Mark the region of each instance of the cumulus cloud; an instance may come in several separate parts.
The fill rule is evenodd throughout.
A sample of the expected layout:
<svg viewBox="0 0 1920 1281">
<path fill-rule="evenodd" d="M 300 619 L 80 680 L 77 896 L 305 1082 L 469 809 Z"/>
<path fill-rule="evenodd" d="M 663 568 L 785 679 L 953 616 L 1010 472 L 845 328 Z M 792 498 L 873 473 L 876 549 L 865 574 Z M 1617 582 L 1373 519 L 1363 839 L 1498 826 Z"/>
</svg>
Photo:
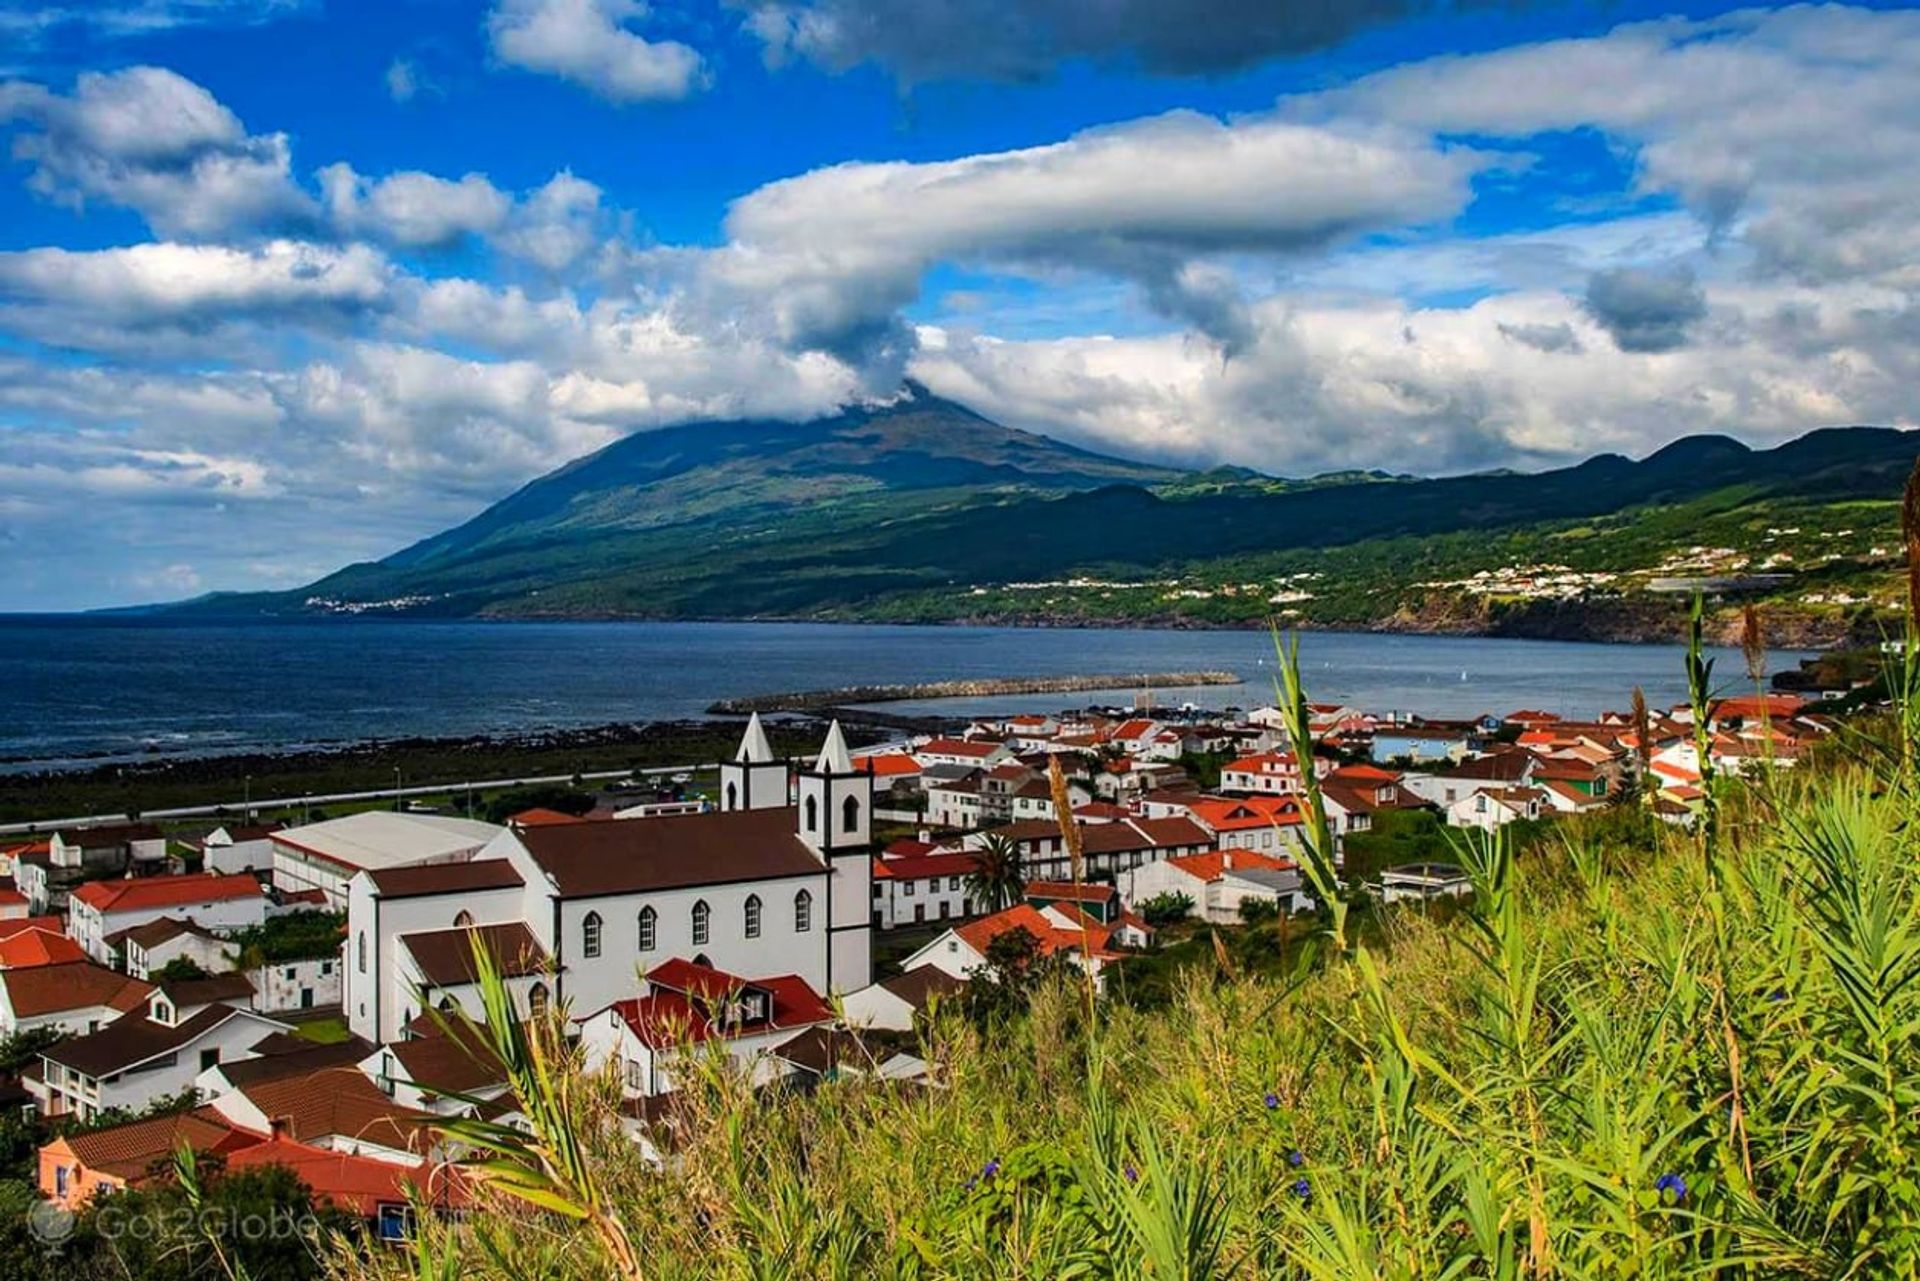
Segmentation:
<svg viewBox="0 0 1920 1281">
<path fill-rule="evenodd" d="M 734 203 L 726 222 L 729 245 L 699 260 L 705 283 L 768 300 L 783 340 L 853 356 L 892 324 L 932 263 L 949 260 L 1045 271 L 1065 268 L 1109 274 L 1138 282 L 1157 311 L 1191 324 L 1231 349 L 1247 337 L 1244 303 L 1232 278 L 1204 260 L 1234 253 L 1299 254 L 1372 230 L 1444 219 L 1464 204 L 1477 157 L 1398 130 L 1306 126 L 1265 118 L 1226 122 L 1196 113 L 1179 112 L 1081 133 L 1061 143 L 942 162 L 838 165 L 769 185 Z"/>
<path fill-rule="evenodd" d="M 278 319 L 328 327 L 384 305 L 395 278 L 391 267 L 378 252 L 361 245 L 338 248 L 277 240 L 251 249 L 160 242 L 84 253 L 51 247 L 0 254 L 0 305 L 8 327 L 51 343 L 89 347 L 137 346 L 154 340 L 156 330 L 205 335 L 247 322 Z"/>
<path fill-rule="evenodd" d="M 730 0 L 747 13 L 747 28 L 763 41 L 770 61 L 800 57 L 839 71 L 867 61 L 883 65 L 906 83 L 959 75 L 1025 82 L 1046 77 L 1065 59 L 1125 60 L 1161 74 L 1202 74 L 1238 70 L 1278 56 L 1328 48 L 1360 30 L 1429 7 L 1415 0 L 1354 0 L 1338 5 L 1315 0 L 1275 0 L 1251 5 L 1243 0 L 866 0 Z"/>
<path fill-rule="evenodd" d="M 364 236 L 412 248 L 445 246 L 469 235 L 484 235 L 501 227 L 512 207 L 512 199 L 482 175 L 470 173 L 455 182 L 419 171 L 403 171 L 375 181 L 356 173 L 349 164 L 338 163 L 320 170 L 318 177 L 327 214 L 333 226 L 348 236 Z"/>
<path fill-rule="evenodd" d="M 1686 344 L 1690 329 L 1708 313 L 1705 295 L 1691 269 L 1680 266 L 1664 269 L 1622 267 L 1596 273 L 1589 282 L 1585 299 L 1586 310 L 1624 352 L 1667 353 Z"/>
<path fill-rule="evenodd" d="M 203 239 L 245 230 L 292 227 L 311 217 L 311 201 L 291 182 L 289 145 L 284 134 L 249 135 L 237 117 L 202 87 L 167 69 L 145 66 L 109 73 L 83 72 L 69 96 L 29 82 L 14 81 L 0 85 L 0 122 L 24 127 L 14 144 L 15 155 L 33 166 L 28 185 L 38 194 L 80 208 L 93 199 L 135 209 L 162 236 Z"/>
<path fill-rule="evenodd" d="M 649 41 L 629 28 L 648 14 L 647 6 L 636 0 L 502 0 L 488 15 L 487 26 L 493 55 L 503 64 L 557 77 L 579 85 L 614 103 L 682 99 L 706 86 L 706 70 L 699 52 L 677 41 Z"/>
<path fill-rule="evenodd" d="M 1571 325 L 1565 322 L 1552 324 L 1499 322 L 1496 327 L 1499 333 L 1510 340 L 1542 352 L 1580 355 L 1585 349 Z"/>
</svg>

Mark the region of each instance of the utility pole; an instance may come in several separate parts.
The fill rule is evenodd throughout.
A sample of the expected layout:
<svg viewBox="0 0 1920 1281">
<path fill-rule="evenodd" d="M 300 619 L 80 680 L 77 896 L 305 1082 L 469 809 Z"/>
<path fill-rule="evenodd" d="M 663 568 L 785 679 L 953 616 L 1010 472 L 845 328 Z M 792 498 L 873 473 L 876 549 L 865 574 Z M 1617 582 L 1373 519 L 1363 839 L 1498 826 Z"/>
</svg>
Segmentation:
<svg viewBox="0 0 1920 1281">
<path fill-rule="evenodd" d="M 402 787 L 402 775 L 400 767 L 396 766 L 394 770 L 395 783 L 394 794 L 395 799 L 394 808 L 397 813 L 402 809 L 402 801 L 401 797 Z"/>
</svg>

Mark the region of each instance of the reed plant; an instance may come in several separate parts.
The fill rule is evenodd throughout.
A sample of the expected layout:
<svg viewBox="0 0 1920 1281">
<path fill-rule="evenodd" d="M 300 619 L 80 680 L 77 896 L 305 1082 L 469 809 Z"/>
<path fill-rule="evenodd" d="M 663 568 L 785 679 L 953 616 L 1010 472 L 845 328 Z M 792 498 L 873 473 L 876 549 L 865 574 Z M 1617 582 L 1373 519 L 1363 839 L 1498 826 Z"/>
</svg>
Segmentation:
<svg viewBox="0 0 1920 1281">
<path fill-rule="evenodd" d="M 691 1057 L 662 1161 L 649 1162 L 619 1126 L 616 1081 L 583 1076 L 570 1056 L 497 1042 L 535 1123 L 518 1141 L 464 1127 L 482 1204 L 461 1222 L 424 1217 L 414 1250 L 340 1259 L 342 1277 L 589 1278 L 645 1273 L 656 1278 L 1399 1278 L 1920 1278 L 1920 909 L 1915 790 L 1898 783 L 1916 714 L 1903 704 L 1877 731 L 1885 757 L 1845 751 L 1777 787 L 1759 811 L 1738 777 L 1715 781 L 1725 818 L 1703 860 L 1695 836 L 1637 807 L 1567 821 L 1527 848 L 1493 835 L 1462 847 L 1473 896 L 1458 912 L 1349 906 L 1334 883 L 1321 893 L 1321 929 L 1341 945 L 1319 949 L 1312 970 L 1275 977 L 1204 959 L 1185 973 L 1173 1004 L 1144 1014 L 1107 994 L 1088 1028 L 1082 990 L 1070 976 L 1038 991 L 1025 1014 L 984 1029 L 941 1014 L 923 1031 L 924 1085 L 836 1078 L 805 1094 L 751 1089 L 735 1066 Z M 1295 662 L 1282 662 L 1289 729 L 1306 708 Z M 1709 671 L 1689 658 L 1698 708 Z M 1312 749 L 1296 739 L 1305 778 Z"/>
</svg>

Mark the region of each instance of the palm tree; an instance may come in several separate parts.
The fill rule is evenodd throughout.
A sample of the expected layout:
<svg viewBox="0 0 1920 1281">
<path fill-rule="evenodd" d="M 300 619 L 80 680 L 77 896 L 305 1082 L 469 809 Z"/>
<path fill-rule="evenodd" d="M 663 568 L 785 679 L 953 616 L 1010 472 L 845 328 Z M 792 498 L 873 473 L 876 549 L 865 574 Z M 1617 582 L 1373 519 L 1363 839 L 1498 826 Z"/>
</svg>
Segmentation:
<svg viewBox="0 0 1920 1281">
<path fill-rule="evenodd" d="M 975 870 L 966 877 L 967 896 L 977 909 L 988 913 L 1000 911 L 1019 901 L 1024 895 L 1024 881 L 1019 845 L 1003 833 L 989 833 L 975 852 Z"/>
</svg>

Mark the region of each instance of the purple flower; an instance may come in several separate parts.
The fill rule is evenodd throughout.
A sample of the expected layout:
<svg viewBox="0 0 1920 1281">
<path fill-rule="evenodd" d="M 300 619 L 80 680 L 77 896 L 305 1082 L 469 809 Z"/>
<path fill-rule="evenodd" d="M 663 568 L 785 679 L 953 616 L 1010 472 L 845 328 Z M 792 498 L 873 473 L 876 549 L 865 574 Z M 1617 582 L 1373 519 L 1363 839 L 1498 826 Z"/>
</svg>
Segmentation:
<svg viewBox="0 0 1920 1281">
<path fill-rule="evenodd" d="M 1311 1184 L 1307 1178 L 1301 1177 L 1292 1184 L 1291 1192 L 1304 1201 L 1310 1198 L 1312 1193 Z"/>
<path fill-rule="evenodd" d="M 1684 1178 L 1676 1173 L 1665 1173 L 1657 1179 L 1654 1186 L 1656 1191 L 1663 1195 L 1671 1193 L 1675 1204 L 1685 1200 L 1689 1189 Z"/>
<path fill-rule="evenodd" d="M 1269 1091 L 1264 1096 L 1264 1106 L 1269 1110 L 1274 1110 L 1278 1108 L 1280 1104 L 1280 1100 L 1276 1093 Z"/>
<path fill-rule="evenodd" d="M 1291 1166 L 1297 1168 L 1303 1165 L 1305 1159 L 1303 1153 L 1297 1149 L 1289 1151 L 1286 1157 L 1287 1163 Z"/>
<path fill-rule="evenodd" d="M 1780 1003 L 1786 1001 L 1788 994 L 1784 988 L 1775 988 L 1769 993 L 1768 1000 L 1774 1003 Z"/>
<path fill-rule="evenodd" d="M 1124 1166 L 1123 1172 L 1124 1176 L 1129 1183 L 1136 1183 L 1138 1180 L 1138 1171 L 1130 1162 Z"/>
<path fill-rule="evenodd" d="M 989 1160 L 983 1168 L 980 1176 L 981 1178 L 990 1179 L 999 1173 L 1001 1167 L 997 1158 Z"/>
</svg>

